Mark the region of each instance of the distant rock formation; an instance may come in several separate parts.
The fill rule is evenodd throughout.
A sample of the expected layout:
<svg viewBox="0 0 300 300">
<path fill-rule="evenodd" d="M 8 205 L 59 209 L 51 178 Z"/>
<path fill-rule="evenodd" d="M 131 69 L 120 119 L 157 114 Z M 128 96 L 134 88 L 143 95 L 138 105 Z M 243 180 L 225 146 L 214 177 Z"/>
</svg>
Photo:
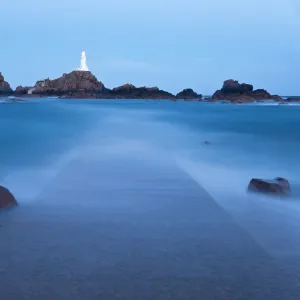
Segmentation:
<svg viewBox="0 0 300 300">
<path fill-rule="evenodd" d="M 128 84 L 128 83 L 121 86 L 114 88 L 111 90 L 107 89 L 97 96 L 97 98 L 103 98 L 124 99 L 175 99 L 175 96 L 163 90 L 161 90 L 157 87 L 137 87 L 131 84 Z"/>
<path fill-rule="evenodd" d="M 137 87 L 132 84 L 127 83 L 121 86 L 110 89 L 106 88 L 102 82 L 98 80 L 90 71 L 77 71 L 65 74 L 54 80 L 47 79 L 37 81 L 33 87 L 28 87 L 18 86 L 14 93 L 17 96 L 43 97 L 54 96 L 64 98 L 87 98 L 110 99 L 165 99 L 177 101 L 177 99 L 190 100 L 194 100 L 213 101 L 220 100 L 226 103 L 240 103 L 264 100 L 275 100 L 280 102 L 284 102 L 280 96 L 276 95 L 272 95 L 263 89 L 258 89 L 254 90 L 252 85 L 244 83 L 240 83 L 232 79 L 224 81 L 223 87 L 215 92 L 212 97 L 202 99 L 202 95 L 189 88 L 179 92 L 176 96 L 155 86 L 153 87 Z M 0 77 L 0 95 L 4 90 L 6 95 L 12 93 L 9 84 L 5 82 L 2 74 Z M 294 98 L 292 99 L 287 99 L 287 101 L 300 101 Z"/>
<path fill-rule="evenodd" d="M 0 71 L 0 96 L 4 95 L 3 96 L 10 95 L 14 92 L 13 91 L 11 88 L 9 83 L 4 80 L 4 77 Z"/>
<path fill-rule="evenodd" d="M 282 102 L 300 102 L 300 97 L 288 97 L 287 99 Z"/>
<path fill-rule="evenodd" d="M 64 98 L 87 98 L 110 99 L 176 99 L 174 95 L 165 91 L 161 90 L 157 87 L 137 87 L 128 83 L 112 89 L 105 88 L 104 84 L 98 80 L 91 72 L 85 71 L 74 71 L 68 74 L 64 74 L 59 78 L 54 80 L 46 79 L 37 82 L 34 87 L 25 87 L 19 86 L 14 93 L 17 95 L 24 94 L 43 97 L 48 96 L 58 96 Z"/>
<path fill-rule="evenodd" d="M 12 207 L 19 205 L 18 204 L 16 200 L 10 191 L 6 188 L 2 186 L 0 186 L 0 209 L 6 209 Z"/>
<path fill-rule="evenodd" d="M 128 91 L 128 92 L 134 89 L 136 89 L 136 86 L 132 85 L 132 84 L 127 83 L 123 85 L 118 87 L 113 88 L 112 91 L 117 92 L 121 91 L 125 92 L 123 91 Z"/>
<path fill-rule="evenodd" d="M 105 89 L 103 83 L 98 81 L 96 77 L 90 72 L 86 71 L 74 71 L 68 74 L 65 74 L 61 77 L 53 80 L 47 79 L 44 81 L 38 81 L 35 86 L 34 90 L 31 92 L 34 94 L 38 94 L 42 96 L 69 96 L 74 97 L 89 96 L 93 96 L 104 91 Z"/>
<path fill-rule="evenodd" d="M 243 83 L 241 84 L 237 81 L 232 79 L 224 81 L 223 87 L 215 92 L 210 100 L 229 100 L 233 102 L 248 102 L 262 100 L 282 100 L 281 96 L 276 95 L 272 95 L 265 90 L 261 89 L 253 90 L 253 86 L 249 84 Z"/>
<path fill-rule="evenodd" d="M 202 99 L 202 95 L 201 94 L 197 94 L 197 93 L 192 90 L 194 89 L 187 88 L 189 89 L 185 89 L 176 95 L 177 100 L 178 99 L 189 100 L 200 100 Z"/>
<path fill-rule="evenodd" d="M 14 92 L 15 95 L 24 95 L 28 94 L 29 90 L 33 88 L 32 87 L 28 87 L 18 86 Z"/>
</svg>

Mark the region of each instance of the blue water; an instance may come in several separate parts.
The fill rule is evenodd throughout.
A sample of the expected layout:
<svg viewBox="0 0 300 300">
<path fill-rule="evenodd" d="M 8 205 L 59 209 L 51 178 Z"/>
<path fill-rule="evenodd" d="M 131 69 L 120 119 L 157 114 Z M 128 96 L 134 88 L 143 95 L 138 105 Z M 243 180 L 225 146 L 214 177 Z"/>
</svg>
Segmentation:
<svg viewBox="0 0 300 300">
<path fill-rule="evenodd" d="M 262 280 L 255 281 L 250 289 L 248 275 L 253 279 L 260 271 L 251 272 L 252 268 L 261 268 L 261 274 L 275 274 L 271 266 L 274 262 L 295 278 L 299 275 L 300 183 L 300 106 L 266 104 L 232 105 L 213 103 L 146 101 L 32 99 L 26 103 L 0 104 L 0 184 L 7 186 L 21 203 L 19 208 L 0 217 L 0 243 L 10 240 L 0 253 L 13 253 L 5 265 L 0 265 L 0 279 L 9 272 L 8 283 L 20 284 L 16 299 L 22 295 L 30 298 L 30 293 L 46 299 L 57 299 L 55 292 L 61 290 L 61 299 L 66 299 L 79 280 L 83 287 L 73 299 L 99 299 L 99 282 L 103 282 L 103 299 L 132 299 L 149 288 L 148 296 L 142 299 L 170 299 L 196 299 L 187 293 L 208 283 L 216 287 L 215 277 L 220 271 L 222 291 L 219 296 L 213 296 L 211 290 L 200 290 L 208 292 L 206 299 L 227 299 L 226 292 L 233 299 L 268 299 L 257 295 L 264 295 L 259 284 Z M 285 177 L 290 181 L 293 195 L 288 201 L 247 195 L 246 188 L 251 177 L 273 178 L 278 176 Z M 120 284 L 119 269 L 132 281 L 118 285 L 118 294 L 108 298 L 114 279 Z M 159 284 L 160 294 L 154 294 L 159 285 L 145 286 L 143 278 L 152 279 L 152 275 L 163 282 Z M 286 295 L 279 291 L 269 295 L 273 299 L 287 299 L 289 287 Z M 239 296 L 241 285 L 251 290 L 252 296 Z M 125 290 L 131 283 L 135 285 L 137 290 Z M 212 255 L 212 261 L 205 259 L 208 252 Z M 180 296 L 172 295 L 177 286 Z M 227 258 L 216 264 L 220 255 Z M 5 296 L 13 296 L 7 287 Z M 245 278 L 239 272 L 250 272 Z M 193 280 L 204 278 L 202 284 Z M 274 285 L 280 285 L 274 275 Z M 174 278 L 184 280 L 175 284 Z M 40 279 L 40 286 L 32 283 Z M 246 260 L 238 263 L 244 254 Z M 238 269 L 247 264 L 247 270 Z M 59 287 L 60 279 L 66 284 Z M 99 257 L 93 249 L 104 255 Z M 103 267 L 96 270 L 97 263 Z M 222 246 L 213 244 L 222 241 Z M 139 274 L 139 279 L 130 278 Z M 47 289 L 47 298 L 42 294 Z M 229 269 L 238 270 L 230 274 Z M 217 252 L 223 248 L 225 253 Z"/>
<path fill-rule="evenodd" d="M 245 181 L 240 184 L 243 189 L 251 177 L 272 177 L 281 176 L 286 177 L 297 185 L 299 180 L 300 126 L 300 106 L 250 105 L 207 104 L 161 101 L 85 101 L 34 100 L 24 104 L 2 104 L 0 108 L 0 125 L 2 129 L 0 135 L 1 146 L 0 151 L 0 178 L 4 179 L 20 172 L 28 179 L 26 172 L 33 173 L 39 177 L 39 172 L 58 171 L 59 165 L 71 159 L 75 152 L 83 149 L 85 143 L 100 147 L 110 146 L 121 147 L 126 143 L 131 147 L 147 147 L 153 149 L 153 157 L 164 151 L 178 159 L 186 159 L 194 163 L 205 164 L 207 168 L 222 168 L 231 176 L 239 177 L 238 173 L 245 174 Z M 203 141 L 209 141 L 211 145 L 203 145 Z"/>
</svg>

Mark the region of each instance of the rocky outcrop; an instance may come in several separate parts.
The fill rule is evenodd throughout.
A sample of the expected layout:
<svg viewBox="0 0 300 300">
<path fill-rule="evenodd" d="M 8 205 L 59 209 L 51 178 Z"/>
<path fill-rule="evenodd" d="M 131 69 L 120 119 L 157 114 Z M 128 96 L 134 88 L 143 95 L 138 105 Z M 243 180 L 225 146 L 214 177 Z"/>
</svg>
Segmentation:
<svg viewBox="0 0 300 300">
<path fill-rule="evenodd" d="M 0 209 L 5 209 L 13 207 L 18 205 L 17 201 L 16 200 L 10 191 L 4 187 L 0 186 Z"/>
<path fill-rule="evenodd" d="M 32 87 L 28 87 L 18 86 L 14 92 L 15 95 L 24 95 L 28 94 L 29 90 L 33 88 Z"/>
<path fill-rule="evenodd" d="M 3 96 L 10 95 L 12 94 L 13 90 L 11 88 L 9 83 L 4 80 L 4 77 L 0 71 L 0 96 L 3 95 Z"/>
<path fill-rule="evenodd" d="M 61 77 L 53 80 L 47 79 L 41 83 L 41 81 L 37 82 L 34 89 L 33 94 L 38 94 L 42 96 L 70 96 L 74 97 L 79 96 L 79 97 L 86 96 L 94 96 L 106 90 L 102 82 L 99 82 L 95 76 L 91 72 L 85 71 L 74 71 L 68 74 L 65 74 Z"/>
<path fill-rule="evenodd" d="M 176 95 L 177 100 L 178 99 L 189 100 L 200 100 L 202 99 L 202 95 L 200 94 L 198 94 L 191 89 L 189 88 L 187 89 L 185 89 Z"/>
<path fill-rule="evenodd" d="M 247 102 L 263 100 L 274 100 L 279 101 L 283 98 L 277 95 L 272 95 L 265 90 L 261 89 L 254 90 L 252 85 L 244 83 L 241 84 L 237 81 L 232 79 L 224 81 L 223 87 L 215 92 L 210 100 L 229 100 L 233 102 Z"/>
<path fill-rule="evenodd" d="M 136 86 L 135 86 L 131 84 L 127 83 L 123 85 L 112 89 L 112 91 L 117 92 L 127 92 L 125 91 L 130 92 L 132 90 L 136 89 Z"/>
<path fill-rule="evenodd" d="M 248 186 L 248 192 L 263 194 L 273 195 L 280 196 L 286 196 L 290 195 L 291 190 L 289 182 L 285 179 L 280 177 L 278 177 L 273 180 L 269 180 L 257 179 L 255 178 L 251 180 Z"/>
<path fill-rule="evenodd" d="M 119 87 L 114 88 L 111 90 L 107 89 L 98 95 L 97 98 L 103 98 L 124 99 L 175 99 L 175 96 L 163 90 L 161 90 L 157 87 L 137 87 L 131 84 L 127 83 Z"/>
<path fill-rule="evenodd" d="M 300 102 L 300 97 L 290 97 L 286 99 L 282 102 Z"/>
</svg>

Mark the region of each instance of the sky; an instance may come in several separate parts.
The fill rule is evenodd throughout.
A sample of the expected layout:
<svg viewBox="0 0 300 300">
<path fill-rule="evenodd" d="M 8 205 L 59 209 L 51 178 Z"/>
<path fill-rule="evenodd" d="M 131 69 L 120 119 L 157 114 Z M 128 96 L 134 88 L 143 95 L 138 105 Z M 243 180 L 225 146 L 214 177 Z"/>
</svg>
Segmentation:
<svg viewBox="0 0 300 300">
<path fill-rule="evenodd" d="M 299 74 L 300 66 L 300 0 L 127 0 L 50 0 L 10 0 L 1 2 L 0 15 L 0 71 L 13 88 L 19 85 L 33 85 L 38 79 L 49 78 L 54 79 L 79 67 L 81 50 L 86 50 L 88 65 L 92 73 L 110 89 L 128 82 L 138 86 L 157 86 L 174 94 L 185 88 L 192 88 L 199 93 L 209 95 L 221 87 L 224 80 L 233 79 L 252 84 L 257 88 L 264 88 L 273 94 L 290 95 L 300 95 Z"/>
</svg>

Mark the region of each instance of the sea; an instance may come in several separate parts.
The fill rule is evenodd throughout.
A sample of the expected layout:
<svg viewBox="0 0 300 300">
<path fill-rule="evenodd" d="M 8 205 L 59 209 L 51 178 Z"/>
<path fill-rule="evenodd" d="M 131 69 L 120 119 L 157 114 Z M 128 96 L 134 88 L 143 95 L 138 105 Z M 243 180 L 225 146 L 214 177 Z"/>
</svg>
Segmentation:
<svg viewBox="0 0 300 300">
<path fill-rule="evenodd" d="M 18 208 L 0 213 L 0 299 L 192 299 L 299 299 L 300 293 L 300 105 L 296 103 L 282 104 L 270 102 L 237 105 L 188 101 L 126 100 L 76 100 L 44 98 L 15 103 L 0 103 L 0 184 L 10 189 L 20 204 Z M 251 178 L 272 179 L 279 176 L 289 179 L 293 195 L 288 200 L 247 194 L 247 187 Z"/>
</svg>

